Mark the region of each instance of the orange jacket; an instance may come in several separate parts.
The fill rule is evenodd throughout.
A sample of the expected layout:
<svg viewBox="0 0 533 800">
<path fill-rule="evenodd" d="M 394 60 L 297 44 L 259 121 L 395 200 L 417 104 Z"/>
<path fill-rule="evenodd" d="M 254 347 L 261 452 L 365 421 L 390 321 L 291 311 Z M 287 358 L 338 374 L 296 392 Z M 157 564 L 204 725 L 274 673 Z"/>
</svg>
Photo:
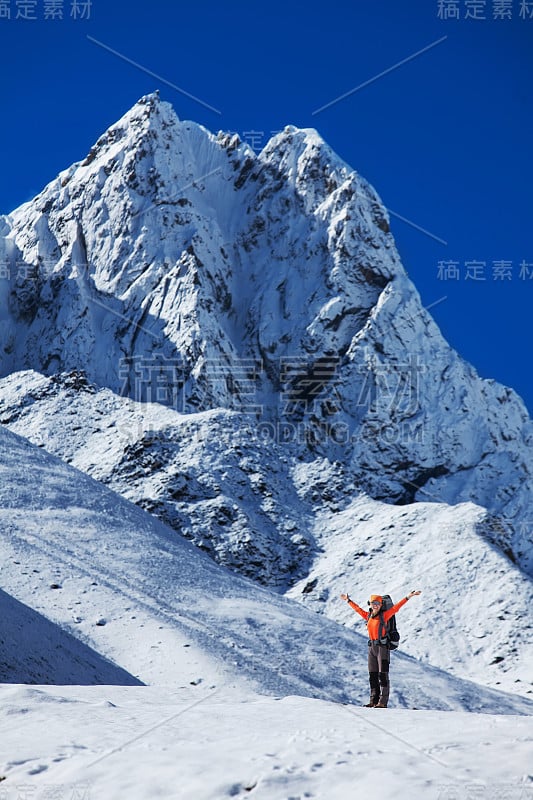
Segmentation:
<svg viewBox="0 0 533 800">
<path fill-rule="evenodd" d="M 369 637 L 372 641 L 376 641 L 385 636 L 387 631 L 383 630 L 380 636 L 379 630 L 380 622 L 379 613 L 376 617 L 372 617 L 370 611 L 365 611 L 350 599 L 348 602 L 352 609 L 362 616 L 367 622 L 367 628 Z M 392 606 L 389 610 L 383 612 L 384 623 L 387 623 L 390 618 L 407 602 L 409 598 L 405 597 Z"/>
</svg>

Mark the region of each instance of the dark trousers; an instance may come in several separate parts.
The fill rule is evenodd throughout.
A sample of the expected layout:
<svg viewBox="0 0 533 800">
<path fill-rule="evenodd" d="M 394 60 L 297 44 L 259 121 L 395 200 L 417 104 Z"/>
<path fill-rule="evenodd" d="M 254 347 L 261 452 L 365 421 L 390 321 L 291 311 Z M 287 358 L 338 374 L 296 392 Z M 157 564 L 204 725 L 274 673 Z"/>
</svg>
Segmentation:
<svg viewBox="0 0 533 800">
<path fill-rule="evenodd" d="M 369 642 L 368 649 L 368 664 L 370 688 L 370 701 L 374 703 L 381 702 L 385 704 L 388 702 L 390 689 L 389 678 L 390 651 L 387 645 L 382 645 L 377 642 Z"/>
</svg>

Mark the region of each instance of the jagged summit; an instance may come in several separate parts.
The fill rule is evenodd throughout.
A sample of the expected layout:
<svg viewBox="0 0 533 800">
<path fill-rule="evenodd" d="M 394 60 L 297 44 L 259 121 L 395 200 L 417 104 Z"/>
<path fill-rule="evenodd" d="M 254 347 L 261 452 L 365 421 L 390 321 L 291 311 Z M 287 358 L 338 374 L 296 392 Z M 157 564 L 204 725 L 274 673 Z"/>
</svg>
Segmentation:
<svg viewBox="0 0 533 800">
<path fill-rule="evenodd" d="M 37 197 L 1 220 L 0 259 L 8 268 L 9 278 L 0 282 L 0 376 L 27 369 L 50 375 L 73 370 L 84 371 L 92 383 L 140 401 L 156 400 L 187 414 L 225 408 L 267 427 L 277 441 L 288 430 L 291 458 L 320 459 L 340 465 L 351 492 L 366 491 L 374 498 L 402 505 L 420 500 L 473 501 L 503 518 L 495 538 L 524 569 L 533 570 L 529 530 L 521 528 L 532 498 L 532 428 L 523 404 L 512 391 L 479 377 L 446 343 L 406 274 L 394 244 L 387 213 L 374 189 L 330 149 L 315 130 L 287 126 L 257 155 L 234 135 L 210 132 L 194 122 L 180 121 L 169 104 L 153 93 L 142 99 L 99 139 L 86 157 L 66 170 Z"/>
<path fill-rule="evenodd" d="M 369 193 L 368 185 L 336 157 L 315 131 L 288 127 L 257 156 L 249 146 L 225 134 L 215 136 L 196 123 L 180 122 L 170 106 L 153 93 L 142 99 L 98 140 L 85 159 L 62 173 L 35 200 L 12 213 L 6 221 L 11 230 L 3 240 L 6 258 L 36 273 L 34 286 L 12 286 L 11 309 L 35 330 L 45 311 L 37 296 L 46 300 L 53 288 L 44 284 L 58 274 L 85 285 L 84 299 L 99 291 L 125 302 L 140 302 L 165 281 L 164 304 L 154 315 L 165 320 L 166 332 L 173 321 L 167 318 L 168 296 L 190 285 L 189 300 L 207 292 L 236 331 L 239 341 L 258 315 L 272 317 L 271 305 L 278 306 L 303 283 L 316 290 L 310 304 L 316 319 L 309 332 L 306 307 L 297 333 L 311 352 L 315 349 L 316 331 L 325 326 L 336 329 L 345 349 L 353 335 L 353 325 L 342 325 L 343 308 L 348 304 L 347 318 L 360 317 L 377 302 L 377 291 L 402 270 L 386 225 L 386 215 L 375 193 Z M 291 326 L 273 319 L 269 332 L 258 319 L 261 349 L 267 353 L 294 347 Z M 112 376 L 90 371 L 97 382 L 117 388 Z M 335 323 L 331 325 L 330 289 L 345 296 L 334 301 Z M 70 358 L 61 358 L 61 367 L 82 366 Z M 25 366 L 37 367 L 39 363 L 22 356 Z M 357 294 L 352 299 L 347 274 Z M 338 349 L 337 340 L 328 349 Z M 228 329 L 224 336 L 235 339 Z"/>
<path fill-rule="evenodd" d="M 175 125 L 180 121 L 171 105 L 160 100 L 159 92 L 157 91 L 140 98 L 138 102 L 104 133 L 97 141 L 83 161 L 73 165 L 74 169 L 79 166 L 84 167 L 89 166 L 95 159 L 105 151 L 109 151 L 119 142 L 130 139 L 129 146 L 140 145 L 141 140 L 145 139 L 148 131 L 167 128 Z"/>
</svg>

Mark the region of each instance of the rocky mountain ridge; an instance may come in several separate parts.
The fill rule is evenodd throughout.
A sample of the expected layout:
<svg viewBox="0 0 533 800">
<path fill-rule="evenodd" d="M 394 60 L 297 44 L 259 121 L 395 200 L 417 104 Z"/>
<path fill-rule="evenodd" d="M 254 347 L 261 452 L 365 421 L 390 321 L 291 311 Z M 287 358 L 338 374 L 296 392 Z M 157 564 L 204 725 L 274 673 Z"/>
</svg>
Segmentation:
<svg viewBox="0 0 533 800">
<path fill-rule="evenodd" d="M 141 403 L 157 403 L 185 415 L 212 413 L 205 432 L 226 442 L 230 451 L 235 436 L 249 438 L 243 446 L 271 464 L 282 459 L 327 465 L 324 470 L 341 489 L 331 501 L 341 508 L 360 493 L 391 504 L 475 502 L 500 521 L 491 527 L 493 542 L 530 575 L 533 569 L 533 552 L 529 521 L 532 492 L 532 426 L 524 406 L 512 390 L 482 379 L 447 345 L 401 265 L 383 204 L 368 183 L 336 156 L 315 131 L 288 126 L 257 155 L 234 135 L 210 133 L 195 123 L 179 121 L 171 107 L 155 94 L 143 98 L 100 138 L 84 160 L 63 171 L 38 197 L 1 219 L 0 258 L 10 276 L 0 281 L 0 373 L 5 376 L 29 369 L 48 376 L 74 371 L 96 386 Z M 242 564 L 264 532 L 260 519 L 235 518 Z M 264 480 L 273 497 L 280 492 L 269 480 L 276 470 L 270 466 Z M 211 518 L 202 519 L 210 540 L 216 539 Z M 15 411 L 4 398 L 4 421 L 8 423 Z M 194 482 L 181 478 L 194 500 Z"/>
</svg>

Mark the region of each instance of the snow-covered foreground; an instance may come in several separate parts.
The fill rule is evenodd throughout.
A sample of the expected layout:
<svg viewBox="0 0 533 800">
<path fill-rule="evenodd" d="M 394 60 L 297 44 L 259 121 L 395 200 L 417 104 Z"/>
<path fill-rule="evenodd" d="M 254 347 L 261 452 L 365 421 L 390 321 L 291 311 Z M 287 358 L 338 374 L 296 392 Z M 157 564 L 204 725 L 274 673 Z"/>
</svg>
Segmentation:
<svg viewBox="0 0 533 800">
<path fill-rule="evenodd" d="M 0 800 L 140 800 L 158 798 L 193 800 L 253 797 L 268 800 L 371 798 L 433 798 L 437 800 L 488 798 L 524 799 L 533 797 L 533 703 L 529 699 L 498 692 L 455 677 L 400 652 L 393 654 L 391 708 L 383 710 L 361 708 L 367 697 L 366 638 L 217 565 L 154 518 L 85 475 L 10 432 L 0 429 L 0 542 L 2 591 L 0 595 L 0 748 Z"/>
<path fill-rule="evenodd" d="M 263 800 L 345 800 L 355 798 L 407 800 L 465 800 L 499 798 L 518 800 L 533 798 L 533 718 L 452 712 L 366 709 L 303 697 L 269 697 L 222 689 L 143 687 L 40 687 L 4 686 L 0 688 L 0 767 L 7 780 L 0 786 L 0 795 L 8 800 L 29 796 L 35 800 L 53 797 L 68 800 L 149 800 L 167 798 L 190 800 L 222 800 L 229 797 Z"/>
</svg>

